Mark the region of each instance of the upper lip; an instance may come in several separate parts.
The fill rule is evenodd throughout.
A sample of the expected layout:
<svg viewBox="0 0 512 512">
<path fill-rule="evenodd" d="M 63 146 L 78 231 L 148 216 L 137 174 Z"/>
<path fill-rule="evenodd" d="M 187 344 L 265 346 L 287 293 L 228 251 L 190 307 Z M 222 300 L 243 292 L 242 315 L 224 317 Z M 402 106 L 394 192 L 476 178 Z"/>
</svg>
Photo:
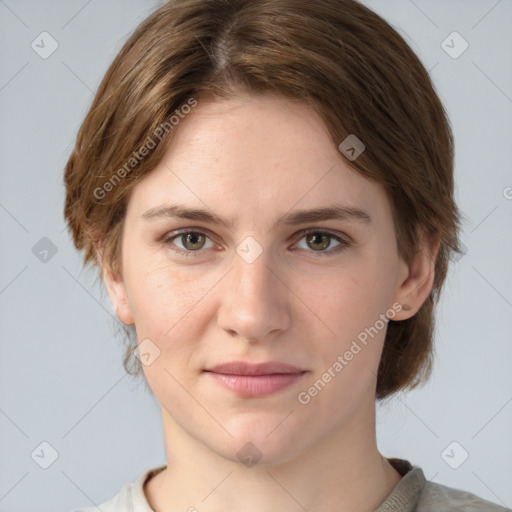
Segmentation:
<svg viewBox="0 0 512 512">
<path fill-rule="evenodd" d="M 289 364 L 274 361 L 256 364 L 242 361 L 234 361 L 236 362 L 224 363 L 204 370 L 207 371 L 218 373 L 237 375 L 259 375 L 282 374 L 289 374 L 302 373 L 306 371 Z"/>
</svg>

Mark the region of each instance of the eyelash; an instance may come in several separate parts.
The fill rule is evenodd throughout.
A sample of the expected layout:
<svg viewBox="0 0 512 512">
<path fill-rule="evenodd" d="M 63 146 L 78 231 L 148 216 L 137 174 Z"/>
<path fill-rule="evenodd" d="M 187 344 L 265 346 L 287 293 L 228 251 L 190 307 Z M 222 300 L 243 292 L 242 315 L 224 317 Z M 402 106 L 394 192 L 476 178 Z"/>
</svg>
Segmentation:
<svg viewBox="0 0 512 512">
<path fill-rule="evenodd" d="M 352 241 L 347 238 L 343 238 L 328 231 L 313 228 L 309 228 L 300 232 L 301 237 L 298 239 L 296 243 L 309 234 L 317 234 L 326 235 L 331 238 L 333 238 L 341 244 L 337 248 L 321 251 L 316 251 L 310 250 L 306 251 L 312 253 L 319 257 L 329 256 L 340 252 L 351 245 Z M 174 245 L 171 241 L 183 234 L 196 234 L 203 235 L 210 239 L 212 238 L 207 231 L 203 231 L 198 229 L 186 228 L 165 233 L 161 240 L 163 244 L 175 252 L 186 257 L 197 255 L 193 253 L 197 253 L 204 252 L 201 250 L 194 251 L 171 247 Z"/>
</svg>

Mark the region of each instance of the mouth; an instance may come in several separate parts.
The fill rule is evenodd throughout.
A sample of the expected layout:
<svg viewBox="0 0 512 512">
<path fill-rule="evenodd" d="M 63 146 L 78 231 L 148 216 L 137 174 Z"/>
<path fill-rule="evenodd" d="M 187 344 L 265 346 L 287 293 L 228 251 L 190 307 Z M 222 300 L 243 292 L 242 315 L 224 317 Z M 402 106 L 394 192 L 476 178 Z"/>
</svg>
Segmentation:
<svg viewBox="0 0 512 512">
<path fill-rule="evenodd" d="M 308 371 L 288 364 L 277 362 L 272 362 L 257 364 L 253 364 L 240 361 L 218 365 L 203 371 L 217 383 L 222 386 L 241 396 L 252 397 L 266 396 L 275 393 L 288 387 L 300 380 Z"/>
</svg>

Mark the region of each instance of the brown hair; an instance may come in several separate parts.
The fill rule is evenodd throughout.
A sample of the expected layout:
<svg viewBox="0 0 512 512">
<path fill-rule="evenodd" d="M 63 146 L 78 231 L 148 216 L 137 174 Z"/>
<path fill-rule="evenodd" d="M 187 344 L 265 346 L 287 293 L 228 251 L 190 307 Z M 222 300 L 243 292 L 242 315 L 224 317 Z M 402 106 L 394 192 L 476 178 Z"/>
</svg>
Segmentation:
<svg viewBox="0 0 512 512">
<path fill-rule="evenodd" d="M 435 306 L 448 269 L 450 254 L 461 253 L 458 236 L 461 217 L 453 198 L 453 138 L 447 117 L 426 69 L 402 37 L 383 18 L 354 0 L 174 0 L 164 4 L 138 26 L 108 69 L 82 125 L 65 170 L 66 199 L 64 214 L 77 249 L 84 251 L 84 266 L 91 262 L 99 267 L 99 277 L 103 277 L 94 246 L 102 245 L 105 260 L 116 276 L 121 274 L 120 243 L 129 191 L 158 164 L 174 132 L 160 129 L 174 116 L 182 117 L 183 105 L 199 100 L 229 97 L 238 91 L 269 92 L 305 102 L 317 110 L 337 147 L 349 134 L 355 134 L 367 148 L 356 160 L 346 162 L 362 175 L 384 186 L 392 207 L 399 254 L 409 264 L 417 251 L 420 231 L 440 237 L 440 249 L 436 260 L 433 290 L 416 314 L 407 320 L 389 322 L 377 380 L 377 398 L 383 398 L 400 389 L 415 387 L 431 375 Z M 131 340 L 127 348 L 123 366 L 130 375 L 142 374 L 140 362 L 132 356 L 137 340 Z M 149 138 L 154 142 L 151 150 L 139 157 Z M 133 336 L 133 328 L 124 331 Z"/>
</svg>

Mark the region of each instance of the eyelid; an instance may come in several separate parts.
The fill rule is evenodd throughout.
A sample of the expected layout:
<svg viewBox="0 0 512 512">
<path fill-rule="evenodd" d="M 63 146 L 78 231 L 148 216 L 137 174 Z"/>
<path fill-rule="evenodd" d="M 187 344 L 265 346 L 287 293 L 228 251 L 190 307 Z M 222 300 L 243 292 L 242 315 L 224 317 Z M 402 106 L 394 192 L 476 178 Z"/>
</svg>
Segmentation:
<svg viewBox="0 0 512 512">
<path fill-rule="evenodd" d="M 316 233 L 324 233 L 330 235 L 331 237 L 339 239 L 339 240 L 348 244 L 353 242 L 351 237 L 344 233 L 339 232 L 325 228 L 306 228 L 298 232 L 301 238 L 307 234 Z"/>
<path fill-rule="evenodd" d="M 340 245 L 324 251 L 307 251 L 319 256 L 335 254 L 347 247 L 353 244 L 353 239 L 344 233 L 335 232 L 329 229 L 312 227 L 300 230 L 293 237 L 295 240 L 294 245 L 307 235 L 313 233 L 317 233 L 326 234 L 335 239 L 340 243 Z M 160 239 L 159 241 L 165 245 L 171 246 L 171 240 L 183 234 L 194 233 L 205 235 L 214 243 L 216 237 L 212 232 L 205 228 L 200 228 L 191 227 L 187 228 L 182 228 L 166 232 Z M 180 254 L 187 256 L 203 252 L 202 250 L 192 251 L 188 251 L 178 248 L 172 248 L 172 250 Z"/>
<path fill-rule="evenodd" d="M 212 241 L 212 243 L 216 243 L 215 240 L 216 236 L 207 229 L 203 228 L 196 228 L 193 227 L 189 228 L 183 228 L 166 232 L 160 237 L 158 241 L 164 245 L 168 246 L 173 245 L 170 241 L 184 234 L 193 233 L 204 235 Z M 184 254 L 188 255 L 195 252 L 205 252 L 200 250 L 196 251 L 185 251 L 179 248 L 172 248 L 172 250 L 181 254 L 186 253 Z"/>
<path fill-rule="evenodd" d="M 206 235 L 212 239 L 217 238 L 212 232 L 205 228 L 193 227 L 187 228 L 182 228 L 165 232 L 161 238 L 162 240 L 174 238 L 182 234 L 189 233 L 197 233 Z"/>
</svg>

